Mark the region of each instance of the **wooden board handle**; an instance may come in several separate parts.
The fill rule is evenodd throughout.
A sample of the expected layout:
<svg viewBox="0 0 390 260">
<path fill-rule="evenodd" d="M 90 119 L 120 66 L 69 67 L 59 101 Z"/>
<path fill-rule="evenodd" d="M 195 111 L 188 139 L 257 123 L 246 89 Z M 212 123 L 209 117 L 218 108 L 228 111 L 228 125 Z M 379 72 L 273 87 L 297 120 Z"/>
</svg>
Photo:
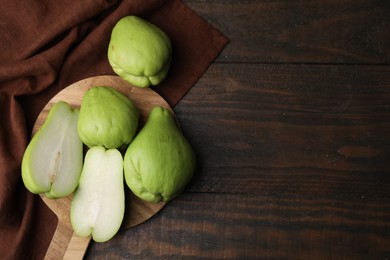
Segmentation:
<svg viewBox="0 0 390 260">
<path fill-rule="evenodd" d="M 70 239 L 71 241 L 73 231 L 69 224 L 65 222 L 59 221 L 48 249 L 45 256 L 44 260 L 58 260 L 58 256 L 60 255 L 64 255 L 67 249 Z"/>
<path fill-rule="evenodd" d="M 85 237 L 81 237 L 74 233 L 73 233 L 68 247 L 64 255 L 63 259 L 66 260 L 79 260 L 83 259 L 84 256 L 90 242 L 91 238 L 91 236 Z"/>
</svg>

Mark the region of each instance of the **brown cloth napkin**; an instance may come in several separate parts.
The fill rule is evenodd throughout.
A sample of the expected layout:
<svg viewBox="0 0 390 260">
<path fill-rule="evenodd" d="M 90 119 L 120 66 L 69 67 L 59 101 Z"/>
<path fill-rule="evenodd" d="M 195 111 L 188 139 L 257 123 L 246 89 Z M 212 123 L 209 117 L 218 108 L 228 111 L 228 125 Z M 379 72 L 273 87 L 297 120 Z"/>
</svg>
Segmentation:
<svg viewBox="0 0 390 260">
<path fill-rule="evenodd" d="M 173 106 L 180 100 L 199 78 L 227 43 L 227 39 L 198 16 L 184 4 L 178 0 L 130 1 L 76 1 L 70 0 L 56 1 L 44 0 L 28 1 L 0 0 L 0 180 L 0 259 L 42 259 L 50 242 L 58 220 L 43 203 L 37 195 L 33 195 L 26 190 L 21 180 L 20 168 L 22 156 L 27 145 L 34 122 L 41 110 L 51 97 L 70 84 L 90 76 L 114 74 L 107 60 L 107 48 L 112 28 L 119 19 L 127 15 L 136 15 L 144 18 L 161 27 L 171 38 L 174 50 L 174 56 L 169 76 L 162 84 L 154 88 L 161 95 Z"/>
</svg>

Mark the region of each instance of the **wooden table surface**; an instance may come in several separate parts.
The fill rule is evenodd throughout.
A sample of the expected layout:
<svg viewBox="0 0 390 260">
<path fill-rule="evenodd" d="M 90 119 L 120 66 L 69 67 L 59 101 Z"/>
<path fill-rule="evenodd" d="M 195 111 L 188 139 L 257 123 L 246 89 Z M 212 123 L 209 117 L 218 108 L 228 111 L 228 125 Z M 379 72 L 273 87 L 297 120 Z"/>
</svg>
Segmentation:
<svg viewBox="0 0 390 260">
<path fill-rule="evenodd" d="M 199 1 L 185 0 L 186 4 L 229 38 L 230 42 L 204 75 L 174 109 L 188 138 L 196 151 L 199 165 L 195 177 L 183 194 L 172 201 L 148 222 L 131 229 L 122 231 L 107 243 L 92 243 L 87 252 L 86 259 L 318 259 L 390 259 L 390 0 L 263 0 L 243 1 L 221 0 Z"/>
</svg>

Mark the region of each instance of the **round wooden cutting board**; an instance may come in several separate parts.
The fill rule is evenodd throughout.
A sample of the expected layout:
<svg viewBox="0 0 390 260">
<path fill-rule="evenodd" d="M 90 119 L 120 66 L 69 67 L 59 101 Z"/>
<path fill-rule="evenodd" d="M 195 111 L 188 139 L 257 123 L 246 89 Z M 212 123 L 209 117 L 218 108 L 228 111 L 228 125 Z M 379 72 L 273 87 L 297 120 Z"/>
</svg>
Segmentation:
<svg viewBox="0 0 390 260">
<path fill-rule="evenodd" d="M 168 103 L 160 96 L 150 88 L 138 88 L 129 84 L 117 76 L 97 76 L 85 79 L 68 86 L 51 99 L 41 112 L 37 119 L 33 129 L 33 135 L 40 129 L 53 105 L 59 101 L 65 101 L 75 108 L 79 108 L 81 104 L 84 93 L 90 88 L 94 86 L 109 86 L 128 96 L 139 110 L 140 114 L 140 127 L 142 127 L 146 121 L 151 110 L 156 106 L 164 107 L 170 110 L 174 116 L 174 114 Z M 70 207 L 72 195 L 59 199 L 49 199 L 42 195 L 42 199 L 48 206 L 58 217 L 58 225 L 46 254 L 45 259 L 82 259 L 90 241 L 90 237 L 82 238 L 74 234 L 70 222 Z M 134 195 L 125 185 L 126 196 L 125 215 L 121 228 L 129 228 L 139 224 L 147 220 L 161 210 L 165 204 L 163 202 L 154 204 L 143 201 Z"/>
</svg>

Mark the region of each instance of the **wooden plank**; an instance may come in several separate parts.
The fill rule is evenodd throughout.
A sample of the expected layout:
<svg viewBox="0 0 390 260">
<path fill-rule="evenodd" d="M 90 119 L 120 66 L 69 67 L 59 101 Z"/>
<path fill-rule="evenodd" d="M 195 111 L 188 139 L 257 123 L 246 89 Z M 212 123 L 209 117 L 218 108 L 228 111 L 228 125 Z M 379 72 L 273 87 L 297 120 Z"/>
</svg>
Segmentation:
<svg viewBox="0 0 390 260">
<path fill-rule="evenodd" d="M 112 240 L 103 244 L 93 243 L 87 254 L 89 259 L 230 259 L 368 259 L 384 259 L 389 256 L 390 232 L 390 204 L 385 200 L 334 200 L 294 197 L 282 197 L 222 194 L 183 194 L 168 204 L 161 212 L 146 223 L 123 232 Z"/>
<path fill-rule="evenodd" d="M 390 2 L 385 0 L 333 0 L 329 1 L 317 0 L 277 0 L 269 1 L 262 0 L 248 1 L 214 0 L 208 1 L 192 0 L 183 1 L 197 13 L 230 38 L 231 42 L 225 49 L 217 61 L 224 62 L 299 63 L 351 63 L 390 64 L 390 38 L 388 34 L 390 26 Z"/>
<path fill-rule="evenodd" d="M 197 153 L 199 165 L 199 171 L 189 190 L 199 192 L 225 192 L 263 194 L 285 194 L 332 195 L 342 197 L 366 197 L 377 198 L 390 197 L 390 162 L 388 158 L 390 151 L 390 69 L 385 66 L 354 66 L 234 64 L 214 64 L 190 92 L 175 108 L 175 112 L 180 120 L 185 134 L 192 143 Z"/>
</svg>

